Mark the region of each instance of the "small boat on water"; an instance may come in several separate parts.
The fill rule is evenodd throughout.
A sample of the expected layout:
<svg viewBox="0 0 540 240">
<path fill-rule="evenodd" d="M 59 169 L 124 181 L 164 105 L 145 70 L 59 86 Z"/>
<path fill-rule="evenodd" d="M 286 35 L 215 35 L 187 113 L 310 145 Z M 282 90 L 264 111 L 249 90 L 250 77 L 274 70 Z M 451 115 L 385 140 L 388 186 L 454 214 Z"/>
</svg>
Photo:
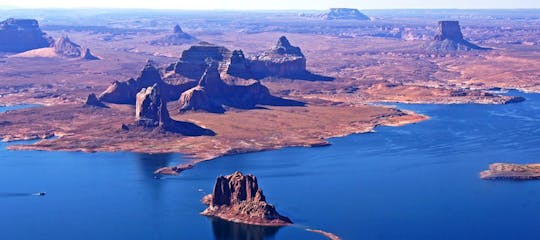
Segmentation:
<svg viewBox="0 0 540 240">
<path fill-rule="evenodd" d="M 38 192 L 31 195 L 38 196 L 45 196 L 46 194 L 46 192 Z"/>
</svg>

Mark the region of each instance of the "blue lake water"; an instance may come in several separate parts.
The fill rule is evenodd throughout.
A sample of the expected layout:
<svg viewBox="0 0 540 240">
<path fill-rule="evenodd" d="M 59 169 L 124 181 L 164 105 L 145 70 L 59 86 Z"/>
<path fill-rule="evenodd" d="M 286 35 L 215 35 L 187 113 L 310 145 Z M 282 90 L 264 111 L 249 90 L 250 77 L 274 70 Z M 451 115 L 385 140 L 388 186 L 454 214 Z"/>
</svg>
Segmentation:
<svg viewBox="0 0 540 240">
<path fill-rule="evenodd" d="M 477 174 L 495 162 L 512 162 L 521 163 L 540 162 L 540 95 L 511 92 L 526 97 L 526 102 L 508 105 L 398 105 L 403 108 L 413 110 L 431 116 L 429 121 L 401 127 L 381 127 L 374 133 L 331 139 L 333 146 L 321 148 L 295 148 L 225 157 L 201 164 L 177 177 L 153 178 L 152 172 L 158 167 L 175 164 L 183 160 L 179 154 L 149 155 L 129 153 L 78 153 L 4 150 L 8 143 L 0 143 L 0 239 L 254 239 L 326 239 L 316 234 L 307 232 L 300 226 L 307 226 L 332 232 L 346 239 L 540 239 L 540 181 L 519 182 L 511 181 L 482 181 Z M 200 202 L 200 198 L 211 191 L 216 176 L 231 173 L 237 170 L 256 175 L 270 203 L 275 204 L 279 212 L 295 221 L 299 226 L 276 229 L 255 227 L 218 221 L 198 215 L 205 207 Z M 41 197 L 29 195 L 44 190 L 48 195 Z"/>
</svg>

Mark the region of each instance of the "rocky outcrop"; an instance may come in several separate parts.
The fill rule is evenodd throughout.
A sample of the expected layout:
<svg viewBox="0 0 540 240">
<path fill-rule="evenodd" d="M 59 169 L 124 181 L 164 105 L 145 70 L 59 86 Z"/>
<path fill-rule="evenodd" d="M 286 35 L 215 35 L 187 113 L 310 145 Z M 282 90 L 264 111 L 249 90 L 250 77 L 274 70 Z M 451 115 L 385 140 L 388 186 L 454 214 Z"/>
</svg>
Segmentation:
<svg viewBox="0 0 540 240">
<path fill-rule="evenodd" d="M 200 79 L 202 75 L 205 71 L 209 61 L 215 61 L 221 63 L 225 60 L 230 58 L 231 54 L 230 50 L 224 47 L 211 44 L 204 42 L 202 42 L 197 45 L 192 46 L 188 49 L 183 52 L 181 58 L 175 63 L 168 67 L 168 69 L 188 78 L 195 79 Z"/>
<path fill-rule="evenodd" d="M 496 163 L 489 166 L 489 170 L 483 171 L 479 174 L 481 179 L 490 180 L 495 180 L 499 179 L 504 180 L 540 180 L 540 164 L 523 164 L 525 165 L 516 164 Z"/>
<path fill-rule="evenodd" d="M 166 101 L 163 100 L 157 84 L 154 84 L 152 87 L 144 88 L 136 95 L 136 102 L 135 106 L 136 110 L 136 114 L 135 117 L 137 125 L 150 128 L 167 125 L 171 120 L 169 113 L 166 106 Z"/>
<path fill-rule="evenodd" d="M 162 130 L 190 136 L 211 135 L 216 135 L 212 130 L 202 128 L 192 123 L 176 121 L 171 118 L 168 111 L 166 101 L 161 96 L 160 88 L 158 84 L 154 84 L 152 87 L 144 88 L 136 95 L 136 105 L 135 103 L 136 110 L 135 121 L 137 126 L 153 129 L 158 128 Z"/>
<path fill-rule="evenodd" d="M 370 20 L 370 18 L 359 11 L 360 10 L 349 8 L 331 8 L 328 12 L 322 15 L 321 16 L 322 19 L 327 20 Z"/>
<path fill-rule="evenodd" d="M 52 44 L 53 40 L 40 30 L 37 20 L 31 19 L 15 19 L 11 18 L 4 21 L 0 22 L 0 52 L 22 52 L 34 49 L 48 47 Z"/>
<path fill-rule="evenodd" d="M 92 54 L 90 49 L 88 47 L 85 51 L 84 55 L 81 58 L 84 60 L 99 60 L 102 59 Z"/>
<path fill-rule="evenodd" d="M 234 50 L 231 55 L 231 56 L 226 63 L 226 73 L 229 75 L 242 78 L 247 79 L 253 78 L 253 73 L 252 75 L 251 69 L 247 60 L 246 59 L 244 54 L 242 50 Z"/>
<path fill-rule="evenodd" d="M 181 45 L 195 42 L 198 40 L 194 37 L 184 32 L 181 27 L 177 24 L 173 29 L 172 35 L 168 35 L 160 39 L 152 41 L 151 44 L 154 45 L 170 46 L 171 45 Z"/>
<path fill-rule="evenodd" d="M 303 103 L 296 101 L 279 98 L 271 95 L 269 90 L 258 81 L 248 85 L 229 85 L 222 81 L 219 72 L 217 62 L 212 62 L 207 68 L 200 80 L 198 85 L 182 94 L 179 101 L 180 107 L 180 112 L 193 111 L 203 111 L 215 113 L 222 113 L 226 110 L 222 106 L 227 106 L 242 109 L 250 109 L 254 108 L 258 105 L 300 106 L 303 106 Z"/>
<path fill-rule="evenodd" d="M 104 103 L 100 101 L 94 93 L 90 94 L 89 95 L 85 103 L 85 106 L 99 107 L 102 108 L 109 108 Z"/>
<path fill-rule="evenodd" d="M 83 51 L 80 45 L 77 44 L 70 40 L 68 36 L 64 36 L 59 38 L 54 42 L 53 46 L 55 53 L 62 56 L 72 58 L 78 58 L 83 56 Z"/>
<path fill-rule="evenodd" d="M 209 206 L 202 213 L 203 215 L 217 217 L 225 220 L 255 225 L 272 226 L 283 226 L 292 224 L 292 221 L 288 218 L 280 215 L 276 210 L 274 206 L 266 202 L 266 198 L 258 185 L 256 177 L 250 174 L 244 175 L 238 171 L 230 175 L 217 177 L 215 185 L 212 194 L 208 195 L 203 198 L 203 203 Z"/>
<path fill-rule="evenodd" d="M 488 50 L 488 48 L 484 48 L 469 42 L 465 40 L 463 35 L 458 21 L 439 21 L 436 35 L 434 38 L 427 46 L 428 51 L 437 52 L 465 51 L 478 50 Z"/>
<path fill-rule="evenodd" d="M 160 86 L 163 97 L 168 101 L 177 99 L 182 90 L 189 89 L 184 86 L 172 86 L 163 82 L 161 75 L 158 69 L 154 67 L 151 61 L 148 61 L 147 63 L 141 71 L 140 75 L 135 79 L 132 78 L 127 81 L 114 81 L 99 97 L 100 101 L 121 104 L 135 104 L 137 92 L 138 93 L 144 88 L 152 86 L 156 84 Z M 192 85 L 188 83 L 187 87 L 192 87 Z"/>
<path fill-rule="evenodd" d="M 256 78 L 263 78 L 268 76 L 285 77 L 300 77 L 310 74 L 306 69 L 306 59 L 299 47 L 292 46 L 286 37 L 282 35 L 279 39 L 275 47 L 254 57 L 250 58 L 249 63 L 253 73 Z"/>
</svg>

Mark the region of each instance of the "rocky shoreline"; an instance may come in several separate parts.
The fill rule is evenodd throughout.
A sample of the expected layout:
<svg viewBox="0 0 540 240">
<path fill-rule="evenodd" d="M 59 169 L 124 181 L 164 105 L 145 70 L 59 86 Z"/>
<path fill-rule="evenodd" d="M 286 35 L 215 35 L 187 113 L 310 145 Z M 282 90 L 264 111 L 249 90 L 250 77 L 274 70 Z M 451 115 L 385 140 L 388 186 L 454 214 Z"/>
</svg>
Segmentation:
<svg viewBox="0 0 540 240">
<path fill-rule="evenodd" d="M 488 170 L 482 171 L 480 174 L 480 178 L 486 180 L 540 180 L 540 164 L 519 164 L 499 163 L 495 163 L 490 165 Z"/>
</svg>

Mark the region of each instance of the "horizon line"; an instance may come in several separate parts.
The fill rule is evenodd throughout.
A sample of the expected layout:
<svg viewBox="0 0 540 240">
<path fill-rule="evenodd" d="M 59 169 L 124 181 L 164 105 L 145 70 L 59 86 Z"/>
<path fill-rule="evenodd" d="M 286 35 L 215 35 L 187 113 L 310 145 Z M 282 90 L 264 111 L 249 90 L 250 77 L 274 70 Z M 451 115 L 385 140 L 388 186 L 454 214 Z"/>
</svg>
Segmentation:
<svg viewBox="0 0 540 240">
<path fill-rule="evenodd" d="M 264 9 L 248 8 L 244 9 L 222 8 L 209 9 L 193 8 L 189 9 L 175 8 L 155 8 L 133 7 L 27 7 L 5 6 L 0 5 L 0 10 L 64 10 L 68 9 L 73 10 L 143 10 L 176 11 L 180 10 L 185 11 L 322 11 L 331 9 L 332 8 L 308 9 Z M 540 10 L 540 8 L 496 8 L 498 7 L 490 8 L 368 8 L 364 9 L 358 8 L 349 8 L 347 9 L 370 10 Z"/>
</svg>

